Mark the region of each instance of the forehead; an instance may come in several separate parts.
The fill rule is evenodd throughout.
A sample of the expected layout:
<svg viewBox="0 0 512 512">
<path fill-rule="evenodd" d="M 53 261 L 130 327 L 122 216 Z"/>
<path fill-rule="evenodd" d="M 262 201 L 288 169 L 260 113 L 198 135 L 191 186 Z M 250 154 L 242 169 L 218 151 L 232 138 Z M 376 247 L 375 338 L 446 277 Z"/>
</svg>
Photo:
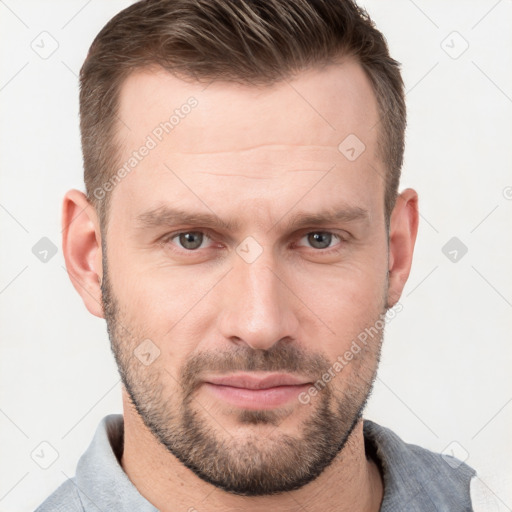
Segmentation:
<svg viewBox="0 0 512 512">
<path fill-rule="evenodd" d="M 113 196 L 124 197 L 125 207 L 133 210 L 134 217 L 152 202 L 155 206 L 169 201 L 187 204 L 186 195 L 199 207 L 198 199 L 207 199 L 219 209 L 236 204 L 236 200 L 226 203 L 228 196 L 257 204 L 258 211 L 268 210 L 280 197 L 282 205 L 289 205 L 321 178 L 322 186 L 335 202 L 335 195 L 341 195 L 340 202 L 371 210 L 366 203 L 373 197 L 378 203 L 383 195 L 383 165 L 376 156 L 378 115 L 377 102 L 369 80 L 360 65 L 355 60 L 345 59 L 334 65 L 302 72 L 295 77 L 265 86 L 252 86 L 217 80 L 203 83 L 182 80 L 161 69 L 147 69 L 134 72 L 127 78 L 120 92 L 118 133 L 120 167 L 124 164 L 128 175 L 114 189 Z M 308 199 L 313 207 L 321 198 L 313 193 Z M 145 146 L 151 149 L 139 151 Z"/>
<path fill-rule="evenodd" d="M 348 134 L 356 134 L 368 147 L 372 144 L 376 131 L 374 127 L 378 120 L 376 99 L 368 78 L 359 63 L 353 59 L 347 58 L 333 65 L 301 72 L 297 76 L 269 85 L 252 86 L 219 80 L 203 82 L 181 80 L 160 68 L 149 68 L 136 71 L 129 75 L 121 87 L 119 115 L 120 119 L 119 134 L 128 147 L 136 145 L 141 134 L 149 134 L 161 123 L 165 123 L 175 114 L 180 120 L 173 128 L 172 137 L 166 137 L 165 143 L 168 149 L 195 153 L 247 148 L 265 144 L 285 144 L 311 146 L 331 146 L 334 150 Z M 189 115 L 185 114 L 187 122 L 181 117 L 192 97 L 197 104 Z M 186 124 L 186 128 L 177 129 L 179 124 Z M 219 134 L 223 135 L 224 141 L 219 140 Z"/>
</svg>

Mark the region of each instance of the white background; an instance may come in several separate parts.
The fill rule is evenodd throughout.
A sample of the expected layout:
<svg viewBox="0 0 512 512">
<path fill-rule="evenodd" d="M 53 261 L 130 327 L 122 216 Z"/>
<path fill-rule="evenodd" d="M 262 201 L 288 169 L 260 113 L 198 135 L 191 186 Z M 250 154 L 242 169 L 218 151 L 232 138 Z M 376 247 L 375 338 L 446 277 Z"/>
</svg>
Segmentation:
<svg viewBox="0 0 512 512">
<path fill-rule="evenodd" d="M 374 0 L 363 2 L 389 42 L 392 56 L 402 63 L 408 103 L 407 147 L 401 188 L 412 186 L 419 192 L 421 220 L 412 272 L 401 301 L 404 309 L 387 328 L 380 373 L 366 416 L 396 431 L 404 440 L 438 451 L 454 448 L 454 453 L 479 471 L 482 483 L 497 504 L 488 510 L 512 510 L 512 391 L 510 371 L 512 356 L 512 229 L 512 65 L 511 0 L 446 1 Z M 31 511 L 66 478 L 73 475 L 77 460 L 88 445 L 102 416 L 121 411 L 119 378 L 110 351 L 104 322 L 88 314 L 65 271 L 61 248 L 60 207 L 66 189 L 83 187 L 78 125 L 78 73 L 91 41 L 108 19 L 131 2 L 90 0 L 42 1 L 1 0 L 0 5 L 1 62 L 0 85 L 1 120 L 0 149 L 0 309 L 1 348 L 0 359 L 0 512 Z M 59 248 L 57 254 L 44 264 L 31 251 L 40 238 L 47 237 Z M 469 251 L 454 264 L 442 253 L 443 246 L 454 236 L 466 245 Z M 40 442 L 49 442 L 59 457 L 48 469 L 41 469 L 30 456 L 34 449 L 51 463 L 52 449 Z M 45 36 L 45 49 L 58 44 L 56 51 L 45 60 L 32 49 Z"/>
</svg>

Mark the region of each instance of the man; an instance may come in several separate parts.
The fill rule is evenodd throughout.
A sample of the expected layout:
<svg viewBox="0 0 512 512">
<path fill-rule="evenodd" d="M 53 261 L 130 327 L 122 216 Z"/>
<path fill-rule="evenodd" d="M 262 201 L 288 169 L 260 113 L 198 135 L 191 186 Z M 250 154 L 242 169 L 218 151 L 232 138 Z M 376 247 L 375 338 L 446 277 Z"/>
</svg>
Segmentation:
<svg viewBox="0 0 512 512">
<path fill-rule="evenodd" d="M 219 510 L 326 511 L 471 511 L 470 482 L 475 472 L 464 463 L 447 464 L 440 455 L 403 442 L 393 431 L 361 418 L 377 371 L 386 313 L 395 309 L 409 274 L 418 225 L 417 193 L 409 188 L 397 194 L 404 147 L 405 113 L 403 86 L 397 62 L 389 56 L 386 43 L 365 12 L 348 0 L 148 0 L 133 4 L 111 20 L 94 40 L 80 74 L 81 129 L 87 195 L 74 189 L 65 195 L 63 210 L 63 250 L 71 280 L 91 313 L 104 318 L 122 379 L 124 416 L 105 417 L 78 465 L 76 477 L 64 483 L 38 510 L 215 511 Z"/>
</svg>

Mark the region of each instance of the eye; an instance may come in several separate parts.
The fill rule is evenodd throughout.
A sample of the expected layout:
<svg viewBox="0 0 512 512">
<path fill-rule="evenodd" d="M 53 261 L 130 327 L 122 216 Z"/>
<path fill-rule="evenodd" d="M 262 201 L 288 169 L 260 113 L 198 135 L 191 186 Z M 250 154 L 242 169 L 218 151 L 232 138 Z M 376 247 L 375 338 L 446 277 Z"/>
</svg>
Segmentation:
<svg viewBox="0 0 512 512">
<path fill-rule="evenodd" d="M 312 247 L 316 249 L 328 249 L 332 248 L 331 242 L 338 240 L 339 242 L 343 241 L 341 237 L 333 233 L 329 232 L 319 231 L 311 232 L 302 237 L 301 240 L 306 239 L 308 243 Z"/>
<path fill-rule="evenodd" d="M 168 237 L 164 242 L 171 242 L 177 239 L 176 245 L 180 248 L 189 251 L 193 251 L 201 248 L 205 240 L 209 240 L 209 237 L 200 231 L 186 231 L 184 232 L 177 233 Z"/>
<path fill-rule="evenodd" d="M 181 250 L 188 252 L 194 252 L 207 247 L 209 241 L 213 241 L 204 231 L 184 231 L 171 234 L 161 241 L 165 244 L 171 243 L 178 251 Z M 329 253 L 331 249 L 335 251 L 339 249 L 338 246 L 346 240 L 340 235 L 326 231 L 316 231 L 307 233 L 299 239 L 299 246 L 304 245 L 301 240 L 306 240 L 307 245 L 322 252 Z"/>
</svg>

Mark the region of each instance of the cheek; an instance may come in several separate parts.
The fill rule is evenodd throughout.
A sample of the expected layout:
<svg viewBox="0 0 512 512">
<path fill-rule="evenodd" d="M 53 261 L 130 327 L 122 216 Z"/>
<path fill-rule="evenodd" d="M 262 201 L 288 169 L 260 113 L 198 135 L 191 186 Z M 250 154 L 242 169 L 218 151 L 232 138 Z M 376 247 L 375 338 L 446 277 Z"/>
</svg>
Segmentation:
<svg viewBox="0 0 512 512">
<path fill-rule="evenodd" d="M 306 331 L 311 330 L 305 333 L 307 339 L 318 339 L 320 332 L 324 333 L 321 345 L 326 353 L 331 357 L 335 357 L 346 349 L 359 334 L 378 320 L 385 307 L 386 277 L 386 260 L 379 268 L 375 265 L 348 265 L 342 268 L 333 268 L 316 272 L 310 271 L 294 278 L 296 285 L 297 295 L 302 298 L 307 307 L 302 325 Z M 317 328 L 316 333 L 313 327 L 313 322 Z M 312 321 L 304 320 L 308 316 Z"/>
<path fill-rule="evenodd" d="M 126 328 L 138 333 L 139 337 L 151 339 L 158 345 L 162 355 L 161 361 L 168 367 L 178 368 L 183 360 L 189 355 L 206 336 L 206 329 L 211 328 L 219 311 L 212 309 L 210 292 L 219 278 L 218 271 L 200 272 L 192 267 L 175 267 L 149 268 L 127 257 L 118 259 L 110 265 L 111 280 L 122 314 L 122 321 Z"/>
<path fill-rule="evenodd" d="M 109 270 L 114 287 L 120 301 L 134 318 L 144 318 L 152 321 L 160 319 L 168 324 L 172 324 L 175 318 L 180 318 L 205 292 L 206 283 L 198 277 L 191 268 L 157 265 L 149 266 L 139 254 L 127 254 L 117 258 L 111 265 L 109 260 Z"/>
</svg>

